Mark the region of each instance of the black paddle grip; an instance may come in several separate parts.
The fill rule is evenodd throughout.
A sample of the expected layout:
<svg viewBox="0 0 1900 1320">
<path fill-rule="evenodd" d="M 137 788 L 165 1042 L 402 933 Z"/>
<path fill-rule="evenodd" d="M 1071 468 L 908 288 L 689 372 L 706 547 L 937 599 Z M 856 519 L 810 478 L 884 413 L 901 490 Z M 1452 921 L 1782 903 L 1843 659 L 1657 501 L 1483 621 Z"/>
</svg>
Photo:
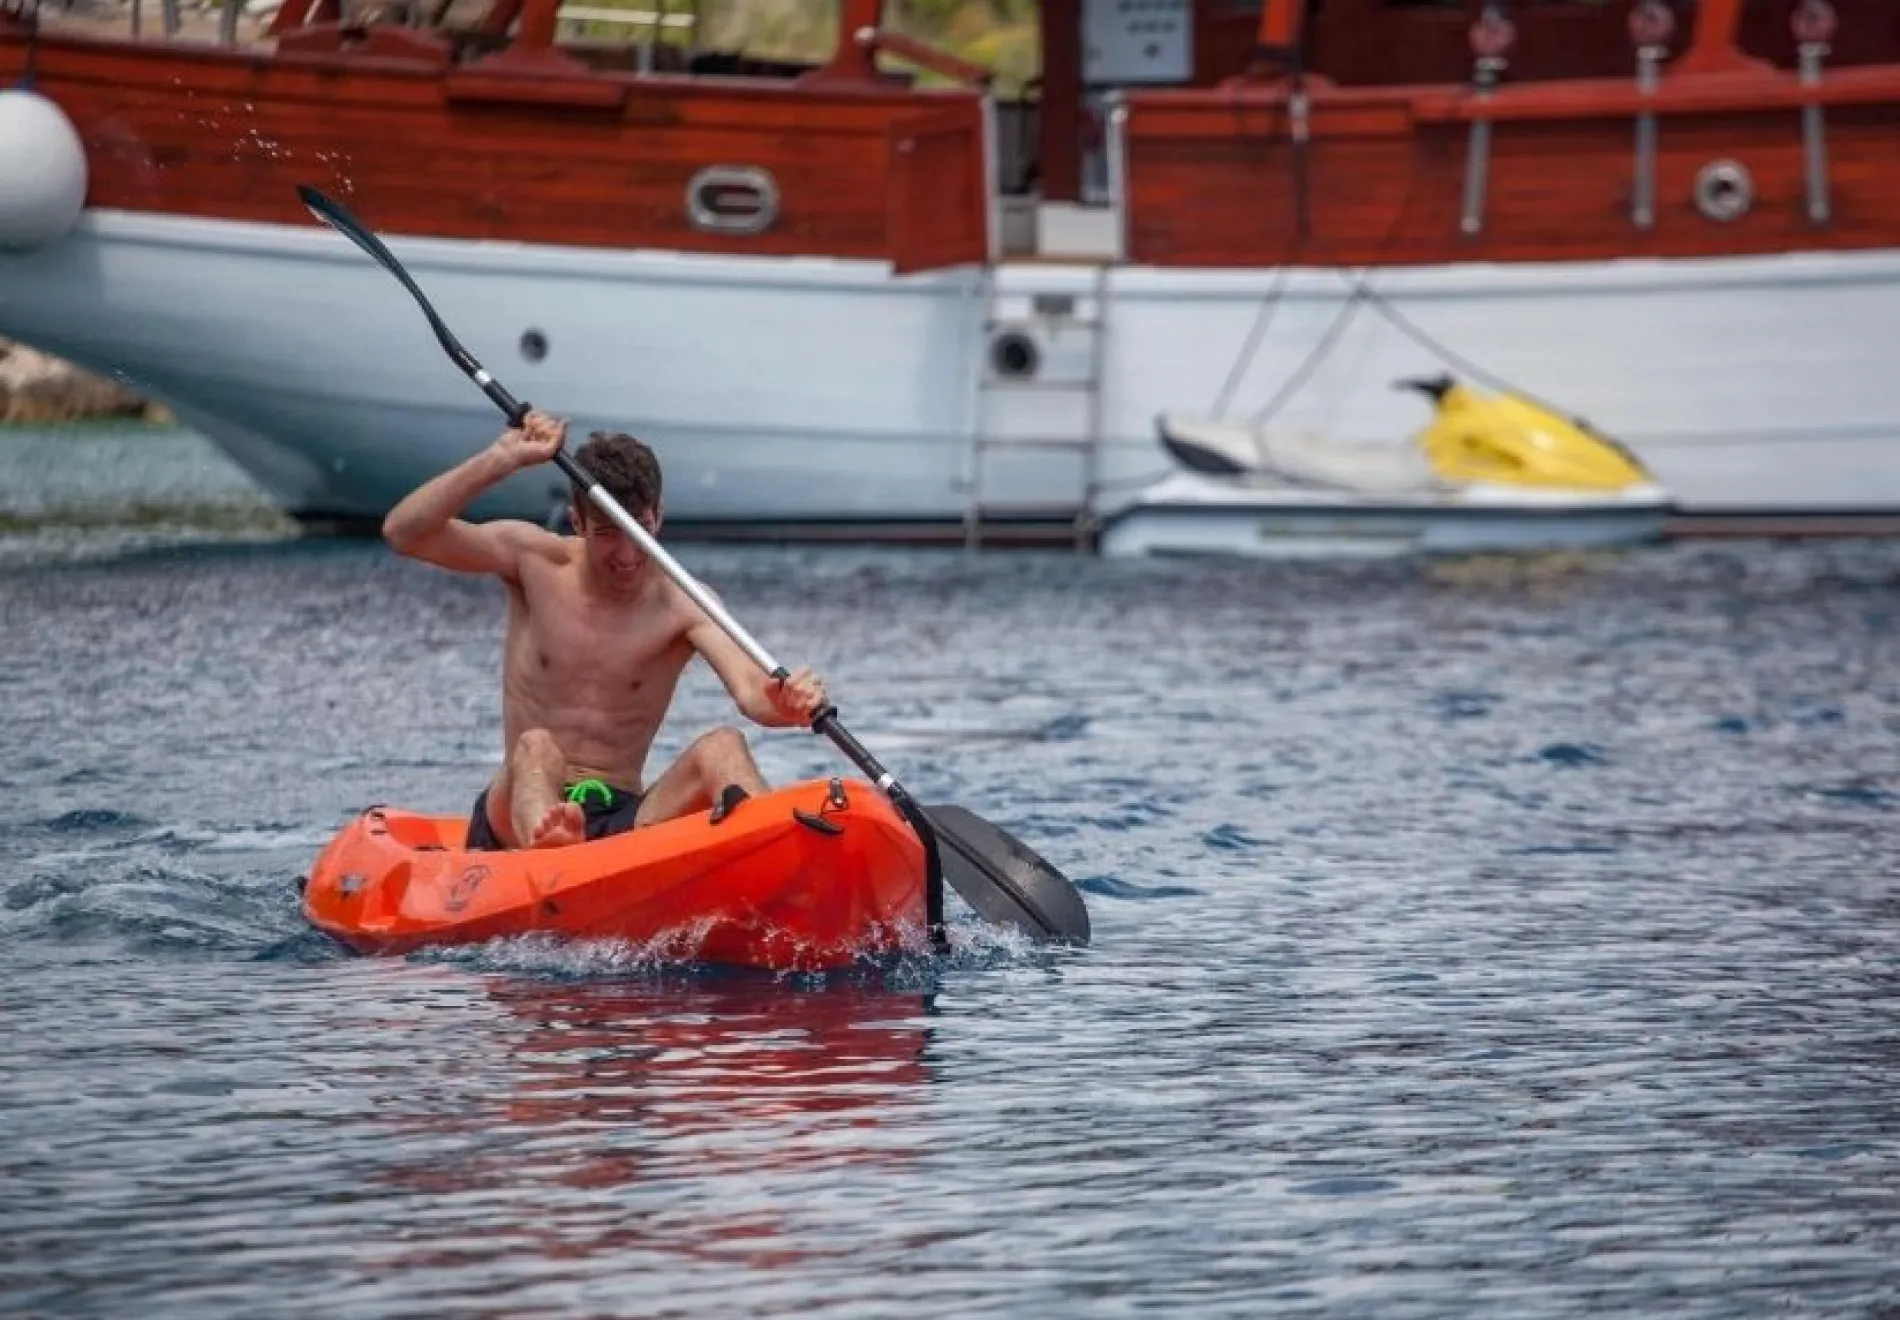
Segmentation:
<svg viewBox="0 0 1900 1320">
<path fill-rule="evenodd" d="M 505 415 L 511 427 L 521 427 L 532 406 L 524 401 L 516 400 L 508 390 L 498 382 L 491 378 L 484 382 L 479 382 L 483 390 Z"/>
<path fill-rule="evenodd" d="M 828 705 L 813 718 L 811 726 L 813 731 L 827 737 L 870 779 L 882 789 L 885 780 L 892 778 L 878 760 L 839 723 L 836 708 Z"/>
</svg>

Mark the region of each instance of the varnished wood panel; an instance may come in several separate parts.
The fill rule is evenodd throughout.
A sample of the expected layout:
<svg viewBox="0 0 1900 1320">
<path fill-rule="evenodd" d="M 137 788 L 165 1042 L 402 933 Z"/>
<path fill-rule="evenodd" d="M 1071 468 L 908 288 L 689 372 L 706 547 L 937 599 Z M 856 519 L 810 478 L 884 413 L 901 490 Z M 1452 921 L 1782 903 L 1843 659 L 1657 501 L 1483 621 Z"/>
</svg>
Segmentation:
<svg viewBox="0 0 1900 1320">
<path fill-rule="evenodd" d="M 1457 84 L 1470 81 L 1474 57 L 1468 37 L 1477 6 L 1454 9 L 1392 6 L 1385 0 L 1328 0 L 1315 19 L 1311 38 L 1312 70 L 1344 86 Z M 1508 53 L 1508 75 L 1514 82 L 1613 76 L 1634 70 L 1634 54 L 1627 28 L 1628 4 L 1547 3 L 1509 5 L 1517 39 Z M 1672 55 L 1686 44 L 1691 23 L 1684 17 L 1668 45 Z"/>
<path fill-rule="evenodd" d="M 1830 0 L 1839 23 L 1826 61 L 1832 68 L 1900 63 L 1900 5 L 1891 0 Z M 1738 44 L 1746 54 L 1771 61 L 1784 69 L 1797 66 L 1796 44 L 1789 21 L 1793 3 L 1745 3 L 1738 35 Z"/>
<path fill-rule="evenodd" d="M 633 78 L 613 73 L 547 78 L 433 61 L 305 51 L 287 55 L 88 40 L 42 34 L 36 84 L 74 119 L 87 145 L 93 206 L 265 222 L 314 223 L 296 199 L 294 184 L 306 181 L 338 195 L 384 233 L 751 254 L 889 258 L 904 206 L 936 214 L 946 205 L 938 181 L 908 196 L 890 188 L 889 138 L 892 126 L 925 111 L 936 117 L 929 149 L 940 180 L 981 181 L 980 102 L 968 92 L 917 92 L 888 88 L 795 88 L 786 83 L 720 78 Z M 767 232 L 752 236 L 706 233 L 689 223 L 685 191 L 697 170 L 716 163 L 769 170 L 780 192 L 780 218 Z M 24 46 L 16 36 L 0 34 L 0 83 L 23 67 Z M 973 216 L 980 249 L 984 212 L 979 189 L 960 214 L 965 231 Z"/>
<path fill-rule="evenodd" d="M 899 273 L 987 260 L 986 194 L 980 168 L 975 168 L 966 147 L 967 125 L 961 116 L 937 111 L 907 116 L 891 129 L 889 176 L 893 265 Z"/>
<path fill-rule="evenodd" d="M 1312 142 L 1302 155 L 1290 143 L 1283 102 L 1267 90 L 1133 95 L 1127 127 L 1131 260 L 1161 265 L 1402 264 L 1776 253 L 1803 249 L 1900 248 L 1900 69 L 1847 72 L 1825 87 L 1832 221 L 1818 226 L 1808 217 L 1799 87 L 1783 75 L 1676 83 L 1658 98 L 1655 223 L 1645 230 L 1632 221 L 1636 101 L 1620 83 L 1518 89 L 1485 106 L 1435 89 L 1321 92 L 1315 99 Z M 1756 199 L 1746 215 L 1726 223 L 1705 218 L 1693 203 L 1696 174 L 1719 160 L 1738 162 L 1751 175 Z M 1494 121 L 1482 231 L 1467 236 L 1460 225 L 1470 123 L 1479 114 Z"/>
<path fill-rule="evenodd" d="M 1468 30 L 1479 6 L 1476 0 L 1459 8 L 1393 6 L 1386 0 L 1326 0 L 1310 23 L 1308 72 L 1345 86 L 1446 85 L 1470 82 L 1473 61 Z M 1569 3 L 1543 1 L 1508 5 L 1517 38 L 1509 53 L 1508 78 L 1514 83 L 1635 75 L 1634 51 L 1627 29 L 1629 3 Z M 1218 0 L 1196 0 L 1195 83 L 1206 87 L 1242 73 L 1256 56 L 1259 13 Z M 1827 62 L 1834 68 L 1900 63 L 1900 4 L 1892 0 L 1831 0 L 1840 19 Z M 1744 53 L 1789 69 L 1796 65 L 1795 44 L 1788 19 L 1793 0 L 1745 4 L 1738 43 Z M 1694 7 L 1679 3 L 1677 29 L 1668 46 L 1671 56 L 1679 55 L 1694 32 Z"/>
</svg>

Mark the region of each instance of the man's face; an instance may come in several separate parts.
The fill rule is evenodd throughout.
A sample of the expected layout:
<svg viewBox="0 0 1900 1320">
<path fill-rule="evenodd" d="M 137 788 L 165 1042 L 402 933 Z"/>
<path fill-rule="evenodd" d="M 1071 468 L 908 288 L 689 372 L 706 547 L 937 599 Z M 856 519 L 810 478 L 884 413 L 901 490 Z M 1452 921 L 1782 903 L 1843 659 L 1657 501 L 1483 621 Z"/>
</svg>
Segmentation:
<svg viewBox="0 0 1900 1320">
<path fill-rule="evenodd" d="M 602 581 L 629 585 L 639 580 L 649 561 L 645 552 L 601 511 L 576 506 L 574 519 L 576 531 L 584 540 L 590 568 Z M 636 521 L 650 533 L 657 532 L 659 523 L 656 513 L 649 511 L 634 514 Z"/>
</svg>

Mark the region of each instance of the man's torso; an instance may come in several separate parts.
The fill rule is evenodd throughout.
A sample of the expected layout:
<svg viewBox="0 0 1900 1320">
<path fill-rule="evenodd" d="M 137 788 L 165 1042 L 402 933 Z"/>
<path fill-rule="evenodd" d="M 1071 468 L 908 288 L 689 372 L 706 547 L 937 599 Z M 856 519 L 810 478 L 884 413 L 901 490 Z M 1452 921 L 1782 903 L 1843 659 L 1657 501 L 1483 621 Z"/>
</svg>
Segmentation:
<svg viewBox="0 0 1900 1320">
<path fill-rule="evenodd" d="M 693 654 L 683 613 L 663 580 L 655 580 L 633 601 L 603 599 L 583 591 L 580 550 L 568 541 L 561 557 L 524 556 L 518 585 L 508 584 L 508 622 L 504 650 L 504 723 L 509 747 L 527 728 L 545 728 L 567 757 L 569 778 L 597 777 L 621 788 L 640 792 L 645 759 L 669 707 L 681 672 Z"/>
</svg>

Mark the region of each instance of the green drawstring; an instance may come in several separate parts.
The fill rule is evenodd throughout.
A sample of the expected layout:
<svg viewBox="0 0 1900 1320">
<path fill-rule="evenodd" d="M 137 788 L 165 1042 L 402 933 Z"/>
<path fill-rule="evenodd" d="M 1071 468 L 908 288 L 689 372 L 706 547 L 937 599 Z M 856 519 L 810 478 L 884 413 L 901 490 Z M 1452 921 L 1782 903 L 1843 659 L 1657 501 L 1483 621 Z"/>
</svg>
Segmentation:
<svg viewBox="0 0 1900 1320">
<path fill-rule="evenodd" d="M 603 806 L 611 807 L 615 799 L 614 789 L 598 778 L 586 778 L 572 785 L 567 791 L 567 800 L 573 803 L 585 806 L 590 795 L 598 792 Z"/>
</svg>

